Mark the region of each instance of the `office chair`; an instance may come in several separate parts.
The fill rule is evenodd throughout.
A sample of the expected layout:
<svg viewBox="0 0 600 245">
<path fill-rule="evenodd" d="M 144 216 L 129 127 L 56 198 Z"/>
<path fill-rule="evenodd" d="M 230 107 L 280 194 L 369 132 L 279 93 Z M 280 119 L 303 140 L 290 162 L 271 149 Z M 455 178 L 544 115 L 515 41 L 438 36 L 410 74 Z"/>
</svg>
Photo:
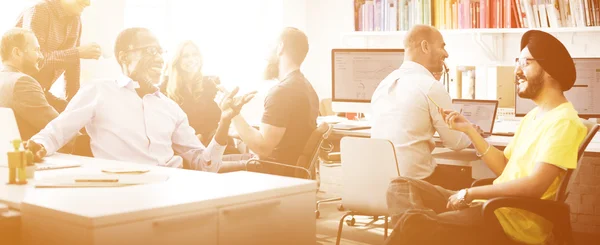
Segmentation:
<svg viewBox="0 0 600 245">
<path fill-rule="evenodd" d="M 485 224 L 494 227 L 500 227 L 494 211 L 504 207 L 517 208 L 534 213 L 552 222 L 554 226 L 552 231 L 557 244 L 574 244 L 570 217 L 570 206 L 565 202 L 569 194 L 570 188 L 577 175 L 585 150 L 599 129 L 599 125 L 583 119 L 581 119 L 589 131 L 580 146 L 578 152 L 578 165 L 576 169 L 568 169 L 558 189 L 554 200 L 544 200 L 536 198 L 514 197 L 501 197 L 493 198 L 485 202 L 482 211 Z M 504 239 L 498 244 L 521 244 L 511 239 L 504 233 L 502 229 L 496 229 L 491 237 Z M 481 179 L 473 182 L 472 187 L 492 184 L 494 179 Z"/>
<path fill-rule="evenodd" d="M 248 170 L 270 174 L 284 175 L 284 176 L 316 180 L 319 187 L 320 184 L 319 171 L 319 156 L 324 152 L 331 150 L 330 146 L 326 140 L 329 136 L 332 130 L 332 126 L 326 123 L 321 123 L 313 132 L 306 143 L 303 151 L 296 163 L 296 165 L 290 165 L 273 161 L 260 159 L 251 159 L 247 162 Z M 318 218 L 320 214 L 317 201 L 315 213 Z M 292 171 L 276 171 L 286 169 Z"/>
<path fill-rule="evenodd" d="M 390 182 L 400 174 L 397 164 L 396 152 L 393 144 L 388 140 L 367 138 L 349 137 L 344 137 L 341 141 L 341 155 L 343 176 L 342 177 L 342 195 L 341 200 L 344 208 L 349 210 L 340 220 L 338 230 L 336 244 L 339 244 L 340 240 L 344 221 L 347 216 L 361 215 L 377 217 L 384 216 L 384 239 L 387 239 L 388 225 L 387 191 Z M 346 223 L 351 226 L 354 225 L 354 217 Z"/>
</svg>

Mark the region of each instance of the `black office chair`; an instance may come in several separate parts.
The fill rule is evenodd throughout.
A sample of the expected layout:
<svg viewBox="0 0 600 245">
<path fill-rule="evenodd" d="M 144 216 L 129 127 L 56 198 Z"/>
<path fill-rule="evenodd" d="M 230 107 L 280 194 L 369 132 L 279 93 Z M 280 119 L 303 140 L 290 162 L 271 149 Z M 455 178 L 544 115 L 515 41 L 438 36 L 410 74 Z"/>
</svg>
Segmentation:
<svg viewBox="0 0 600 245">
<path fill-rule="evenodd" d="M 579 148 L 578 153 L 578 167 L 575 169 L 569 169 L 563 179 L 560 185 L 554 200 L 544 200 L 537 198 L 513 197 L 501 197 L 493 198 L 485 202 L 482 209 L 485 224 L 489 227 L 496 227 L 490 237 L 499 238 L 503 240 L 496 244 L 521 244 L 508 237 L 499 226 L 499 223 L 494 211 L 500 208 L 506 207 L 522 209 L 536 214 L 544 218 L 553 223 L 553 231 L 554 239 L 557 244 L 573 244 L 573 238 L 570 217 L 570 207 L 565 201 L 569 194 L 569 189 L 578 172 L 586 148 L 598 130 L 600 125 L 583 120 L 588 130 L 587 134 Z M 494 179 L 482 179 L 473 182 L 472 187 L 492 184 Z"/>
<path fill-rule="evenodd" d="M 261 159 L 252 159 L 247 162 L 247 166 L 248 170 L 252 171 L 286 176 L 291 177 L 311 179 L 316 180 L 319 186 L 320 184 L 319 171 L 319 158 L 324 152 L 330 150 L 328 142 L 326 140 L 329 136 L 332 130 L 332 126 L 326 123 L 322 123 L 312 133 L 305 145 L 303 152 L 297 160 L 296 165 L 292 165 Z M 318 208 L 320 202 L 317 202 L 316 207 L 315 214 L 318 218 L 320 215 Z"/>
</svg>

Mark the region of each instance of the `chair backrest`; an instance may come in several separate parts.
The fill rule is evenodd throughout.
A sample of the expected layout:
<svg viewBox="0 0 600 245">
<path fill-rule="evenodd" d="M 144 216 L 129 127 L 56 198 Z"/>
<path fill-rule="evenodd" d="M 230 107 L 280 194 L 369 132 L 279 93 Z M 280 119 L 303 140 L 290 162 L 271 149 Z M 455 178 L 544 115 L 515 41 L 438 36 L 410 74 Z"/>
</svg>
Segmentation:
<svg viewBox="0 0 600 245">
<path fill-rule="evenodd" d="M 559 187 L 555 200 L 561 202 L 565 202 L 569 194 L 570 189 L 573 185 L 574 180 L 577 176 L 578 172 L 581 167 L 581 165 L 585 150 L 599 129 L 599 125 L 593 122 L 586 120 L 582 119 L 583 124 L 587 127 L 587 134 L 581 144 L 578 150 L 577 167 L 574 169 L 569 169 L 563 179 Z"/>
<path fill-rule="evenodd" d="M 21 138 L 15 115 L 14 114 L 11 108 L 0 107 L 0 166 L 8 166 L 7 152 L 14 150 L 10 141 Z"/>
<path fill-rule="evenodd" d="M 397 159 L 394 146 L 389 140 L 368 138 L 348 137 L 344 137 L 341 141 L 340 147 L 343 177 L 342 175 L 342 203 L 346 209 L 368 215 L 387 215 L 388 212 L 386 194 L 391 180 L 399 176 L 400 174 L 397 164 Z"/>
<path fill-rule="evenodd" d="M 332 100 L 331 98 L 321 99 L 319 106 L 319 111 L 321 116 L 328 116 L 335 115 L 335 113 L 332 108 Z"/>
<path fill-rule="evenodd" d="M 321 123 L 312 133 L 306 143 L 302 153 L 297 161 L 296 166 L 301 167 L 306 169 L 310 172 L 313 179 L 316 177 L 315 170 L 316 164 L 318 164 L 319 159 L 319 155 L 323 144 L 328 137 L 332 130 L 332 126 L 327 123 Z M 306 178 L 306 173 L 300 170 L 296 170 L 293 176 L 300 178 Z"/>
</svg>

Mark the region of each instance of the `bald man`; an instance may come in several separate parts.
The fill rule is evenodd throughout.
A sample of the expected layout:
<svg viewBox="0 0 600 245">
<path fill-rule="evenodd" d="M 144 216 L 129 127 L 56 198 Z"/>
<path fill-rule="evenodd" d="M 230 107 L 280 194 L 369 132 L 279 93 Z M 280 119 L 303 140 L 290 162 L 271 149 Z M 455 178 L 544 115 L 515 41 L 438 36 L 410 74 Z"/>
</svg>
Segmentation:
<svg viewBox="0 0 600 245">
<path fill-rule="evenodd" d="M 440 32 L 431 26 L 417 25 L 409 30 L 404 41 L 405 53 L 404 61 L 400 68 L 391 73 L 379 85 L 372 96 L 372 138 L 388 139 L 394 143 L 398 158 L 398 167 L 402 176 L 421 180 L 450 189 L 459 189 L 468 186 L 471 180 L 469 176 L 462 182 L 450 174 L 448 169 L 437 165 L 431 153 L 435 146 L 433 142 L 434 133 L 437 131 L 445 147 L 455 150 L 460 150 L 470 145 L 471 141 L 466 135 L 460 132 L 450 130 L 438 110 L 436 104 L 444 108 L 452 108 L 452 100 L 439 79 L 444 66 L 444 61 L 448 56 L 443 38 Z"/>
</svg>

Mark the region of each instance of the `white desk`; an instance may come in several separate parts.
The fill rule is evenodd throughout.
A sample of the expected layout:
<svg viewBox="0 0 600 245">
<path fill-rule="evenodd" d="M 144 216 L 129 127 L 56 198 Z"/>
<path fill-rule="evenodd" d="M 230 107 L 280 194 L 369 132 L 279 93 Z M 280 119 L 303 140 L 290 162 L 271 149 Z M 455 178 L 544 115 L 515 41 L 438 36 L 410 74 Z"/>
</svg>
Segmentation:
<svg viewBox="0 0 600 245">
<path fill-rule="evenodd" d="M 152 184 L 111 188 L 35 188 L 32 183 L 24 186 L 0 184 L 0 200 L 21 211 L 22 219 L 23 244 L 300 244 L 316 244 L 316 222 L 314 214 L 317 187 L 314 181 L 246 172 L 219 174 L 168 168 L 148 166 L 151 172 L 167 173 L 169 177 L 168 181 Z M 136 164 L 67 155 L 58 155 L 54 158 L 82 161 L 83 166 L 79 168 L 41 171 L 36 172 L 36 179 L 60 174 L 97 172 L 106 167 L 117 166 L 143 166 Z M 7 177 L 7 168 L 0 168 L 0 180 L 5 184 Z"/>
<path fill-rule="evenodd" d="M 340 137 L 348 136 L 355 137 L 371 137 L 371 129 L 364 129 L 362 130 L 333 130 L 331 134 Z M 502 148 L 506 147 L 512 138 L 512 136 L 503 136 L 493 135 L 485 139 L 495 147 Z M 597 134 L 587 147 L 585 152 L 587 156 L 600 156 L 600 134 Z M 494 127 L 502 128 L 504 130 L 514 125 L 514 122 L 511 121 L 507 122 L 496 122 L 496 125 Z M 438 138 L 433 138 L 437 146 L 441 147 L 441 140 Z"/>
</svg>

